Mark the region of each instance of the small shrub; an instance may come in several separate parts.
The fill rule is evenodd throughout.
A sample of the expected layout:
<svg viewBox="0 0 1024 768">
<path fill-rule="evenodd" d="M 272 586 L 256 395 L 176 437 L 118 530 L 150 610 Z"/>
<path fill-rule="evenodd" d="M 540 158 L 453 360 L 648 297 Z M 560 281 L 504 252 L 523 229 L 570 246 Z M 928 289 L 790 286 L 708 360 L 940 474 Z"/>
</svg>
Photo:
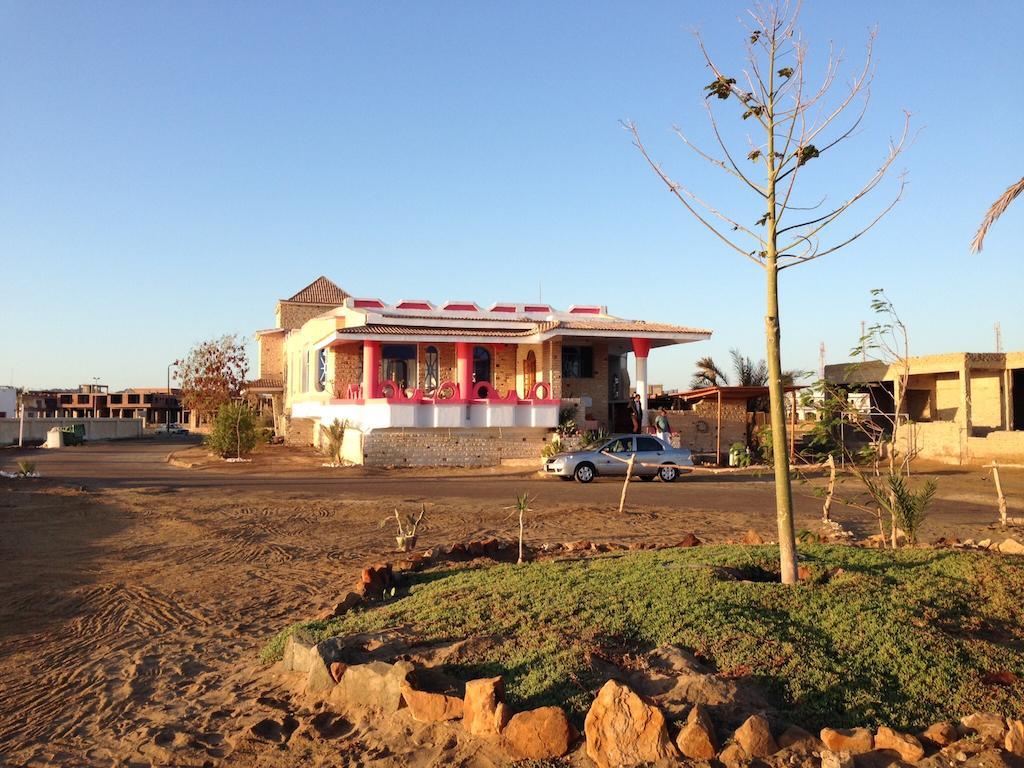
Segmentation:
<svg viewBox="0 0 1024 768">
<path fill-rule="evenodd" d="M 213 422 L 211 433 L 205 438 L 205 445 L 212 451 L 223 458 L 239 458 L 253 451 L 259 441 L 259 430 L 257 426 L 257 416 L 246 403 L 233 402 L 221 406 Z"/>
<path fill-rule="evenodd" d="M 343 442 L 345 431 L 349 425 L 348 420 L 341 421 L 336 418 L 331 424 L 324 428 L 324 432 L 328 443 L 328 452 L 333 462 L 337 464 L 341 464 L 341 455 Z"/>
<path fill-rule="evenodd" d="M 18 469 L 17 474 L 22 477 L 31 477 L 35 475 L 36 471 L 36 466 L 35 462 L 25 460 L 21 460 L 17 462 Z"/>
<path fill-rule="evenodd" d="M 562 443 L 561 438 L 557 435 L 555 435 L 550 442 L 544 445 L 541 452 L 541 457 L 546 459 L 562 451 Z"/>
</svg>

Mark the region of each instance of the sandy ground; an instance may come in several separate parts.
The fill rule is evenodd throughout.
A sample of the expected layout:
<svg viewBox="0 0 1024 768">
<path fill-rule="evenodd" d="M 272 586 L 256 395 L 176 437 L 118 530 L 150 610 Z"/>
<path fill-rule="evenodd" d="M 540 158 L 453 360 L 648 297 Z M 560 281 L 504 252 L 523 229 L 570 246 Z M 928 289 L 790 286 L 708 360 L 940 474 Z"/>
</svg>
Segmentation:
<svg viewBox="0 0 1024 768">
<path fill-rule="evenodd" d="M 255 463 L 196 470 L 172 468 L 164 461 L 173 444 L 142 441 L 32 454 L 44 478 L 0 484 L 0 765 L 245 765 L 492 765 L 497 758 L 482 746 L 461 742 L 397 719 L 392 726 L 405 734 L 404 754 L 384 744 L 361 723 L 350 723 L 302 700 L 276 671 L 259 668 L 255 655 L 268 637 L 288 623 L 315 615 L 350 585 L 363 564 L 391 556 L 392 538 L 378 523 L 396 507 L 411 510 L 426 502 L 428 524 L 419 541 L 422 547 L 491 535 L 512 536 L 513 524 L 507 508 L 516 492 L 527 491 L 538 498 L 526 537 L 534 545 L 580 539 L 669 542 L 690 531 L 711 542 L 737 536 L 751 527 L 769 538 L 775 522 L 771 480 L 755 476 L 695 476 L 675 484 L 635 483 L 626 515 L 616 514 L 620 484 L 609 481 L 582 486 L 520 473 L 386 473 L 319 468 L 308 455 L 285 451 Z M 932 467 L 942 486 L 926 535 L 993 537 L 994 495 L 983 470 L 963 471 Z M 798 484 L 798 525 L 814 530 L 821 506 L 809 485 Z M 1003 473 L 1013 515 L 1024 516 L 1024 470 Z M 871 533 L 873 521 L 864 513 L 838 505 L 833 516 L 860 533 Z M 10 469 L 19 453 L 0 452 L 0 467 Z"/>
</svg>

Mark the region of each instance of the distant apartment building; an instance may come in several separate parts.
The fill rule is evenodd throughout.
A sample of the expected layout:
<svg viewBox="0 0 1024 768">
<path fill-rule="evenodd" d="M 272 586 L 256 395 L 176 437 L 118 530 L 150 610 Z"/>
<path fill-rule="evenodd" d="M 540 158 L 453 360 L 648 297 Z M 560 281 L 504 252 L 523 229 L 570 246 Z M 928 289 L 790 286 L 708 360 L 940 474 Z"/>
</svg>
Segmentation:
<svg viewBox="0 0 1024 768">
<path fill-rule="evenodd" d="M 75 390 L 28 391 L 24 396 L 25 418 L 59 417 L 84 418 L 142 418 L 147 423 L 171 423 L 182 419 L 182 409 L 179 390 L 170 390 L 155 388 L 133 388 L 111 393 L 106 385 L 86 384 Z"/>
</svg>

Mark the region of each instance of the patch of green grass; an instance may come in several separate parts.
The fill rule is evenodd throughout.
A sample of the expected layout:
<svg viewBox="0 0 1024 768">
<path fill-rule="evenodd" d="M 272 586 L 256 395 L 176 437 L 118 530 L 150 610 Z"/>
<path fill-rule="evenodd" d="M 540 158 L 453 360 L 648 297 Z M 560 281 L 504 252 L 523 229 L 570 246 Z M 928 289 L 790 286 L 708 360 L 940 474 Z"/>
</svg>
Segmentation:
<svg viewBox="0 0 1024 768">
<path fill-rule="evenodd" d="M 503 674 L 510 702 L 519 708 L 562 703 L 579 715 L 588 708 L 597 680 L 588 661 L 590 652 L 642 652 L 667 642 L 686 646 L 723 673 L 752 677 L 783 713 L 806 727 L 885 724 L 904 729 L 922 728 L 937 720 L 983 710 L 1019 712 L 1024 704 L 1024 684 L 986 685 L 984 675 L 1006 670 L 1024 679 L 1024 562 L 980 553 L 922 550 L 891 552 L 836 546 L 802 547 L 801 556 L 813 571 L 844 570 L 826 583 L 791 586 L 723 579 L 715 567 L 734 567 L 749 573 L 777 570 L 777 549 L 770 547 L 710 546 L 690 549 L 639 552 L 567 562 L 546 562 L 417 574 L 407 596 L 377 607 L 352 612 L 336 620 L 297 625 L 274 638 L 261 653 L 265 662 L 279 658 L 287 635 L 299 627 L 319 638 L 404 625 L 426 642 L 481 637 L 491 640 L 469 646 L 452 671 L 465 678 Z"/>
</svg>

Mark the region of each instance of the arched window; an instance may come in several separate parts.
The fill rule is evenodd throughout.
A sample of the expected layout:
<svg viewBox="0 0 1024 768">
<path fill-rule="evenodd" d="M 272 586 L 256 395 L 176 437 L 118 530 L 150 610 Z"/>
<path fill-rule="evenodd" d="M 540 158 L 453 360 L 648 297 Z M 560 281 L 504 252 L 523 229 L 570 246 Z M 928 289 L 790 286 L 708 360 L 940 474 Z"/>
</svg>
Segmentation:
<svg viewBox="0 0 1024 768">
<path fill-rule="evenodd" d="M 428 346 L 425 351 L 425 361 L 424 390 L 428 393 L 433 393 L 439 385 L 439 355 L 437 347 L 433 346 Z"/>
<path fill-rule="evenodd" d="M 475 384 L 486 381 L 491 384 L 491 355 L 488 349 L 482 346 L 475 346 L 473 353 L 473 383 Z"/>
<path fill-rule="evenodd" d="M 531 391 L 537 380 L 537 369 L 536 356 L 533 350 L 529 350 L 523 362 L 524 391 L 523 396 L 525 397 Z"/>
<path fill-rule="evenodd" d="M 322 348 L 318 350 L 316 360 L 316 390 L 322 392 L 327 384 L 327 348 Z"/>
</svg>

